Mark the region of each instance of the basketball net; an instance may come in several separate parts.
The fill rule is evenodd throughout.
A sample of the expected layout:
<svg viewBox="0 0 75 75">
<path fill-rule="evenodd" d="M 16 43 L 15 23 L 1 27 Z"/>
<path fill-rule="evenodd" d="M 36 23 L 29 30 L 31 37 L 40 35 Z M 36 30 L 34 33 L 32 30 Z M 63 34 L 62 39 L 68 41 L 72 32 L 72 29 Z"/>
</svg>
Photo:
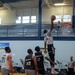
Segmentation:
<svg viewBox="0 0 75 75">
<path fill-rule="evenodd" d="M 69 30 L 71 27 L 72 26 L 64 23 L 63 23 L 61 27 L 61 29 L 62 35 L 66 35 L 69 34 L 70 31 Z"/>
</svg>

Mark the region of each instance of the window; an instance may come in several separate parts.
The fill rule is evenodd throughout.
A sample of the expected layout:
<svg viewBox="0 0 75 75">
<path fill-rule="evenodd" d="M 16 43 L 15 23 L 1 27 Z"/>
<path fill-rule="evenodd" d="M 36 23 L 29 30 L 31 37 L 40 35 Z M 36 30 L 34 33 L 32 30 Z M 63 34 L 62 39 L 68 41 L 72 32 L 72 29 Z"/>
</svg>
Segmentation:
<svg viewBox="0 0 75 75">
<path fill-rule="evenodd" d="M 64 15 L 63 18 L 63 22 L 71 22 L 71 15 Z"/>
<path fill-rule="evenodd" d="M 1 23 L 1 17 L 0 19 L 0 25 Z"/>
<path fill-rule="evenodd" d="M 30 16 L 23 16 L 22 19 L 20 15 L 16 21 L 16 23 L 36 23 L 36 16 L 31 16 L 31 19 Z"/>
<path fill-rule="evenodd" d="M 56 16 L 56 20 L 53 22 L 57 22 L 60 21 L 61 23 L 62 15 L 54 15 Z"/>
<path fill-rule="evenodd" d="M 20 15 L 16 21 L 16 23 L 21 23 L 21 17 Z"/>
<path fill-rule="evenodd" d="M 31 23 L 36 23 L 36 16 L 31 16 Z"/>
<path fill-rule="evenodd" d="M 30 17 L 28 16 L 23 16 L 22 19 L 22 23 L 29 23 L 30 21 Z"/>
</svg>

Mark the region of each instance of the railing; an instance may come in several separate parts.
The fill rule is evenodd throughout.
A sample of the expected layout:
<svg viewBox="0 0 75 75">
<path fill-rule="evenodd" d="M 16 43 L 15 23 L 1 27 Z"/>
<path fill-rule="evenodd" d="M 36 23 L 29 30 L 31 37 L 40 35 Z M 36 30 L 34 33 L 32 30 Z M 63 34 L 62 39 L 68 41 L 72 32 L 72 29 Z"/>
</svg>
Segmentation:
<svg viewBox="0 0 75 75">
<path fill-rule="evenodd" d="M 15 25 L 11 26 L 0 26 L 0 37 L 38 37 L 38 33 L 39 29 L 38 30 L 38 25 Z M 70 36 L 75 37 L 72 27 L 68 27 L 61 29 L 59 27 L 59 30 L 55 24 L 53 31 L 52 29 L 52 35 L 56 37 L 62 36 L 63 38 L 63 36 L 68 37 Z M 42 25 L 41 29 L 42 27 L 41 32 L 41 37 L 45 36 L 44 35 L 43 33 L 44 29 L 50 29 L 50 25 Z"/>
</svg>

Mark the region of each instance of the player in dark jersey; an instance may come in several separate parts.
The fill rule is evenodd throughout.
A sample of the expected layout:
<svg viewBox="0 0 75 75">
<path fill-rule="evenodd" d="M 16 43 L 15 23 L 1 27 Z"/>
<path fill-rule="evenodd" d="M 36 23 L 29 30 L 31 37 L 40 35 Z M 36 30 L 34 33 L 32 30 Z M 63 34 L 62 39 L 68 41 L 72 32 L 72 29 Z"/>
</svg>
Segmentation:
<svg viewBox="0 0 75 75">
<path fill-rule="evenodd" d="M 38 75 L 38 69 L 37 65 L 36 58 L 37 57 L 33 56 L 33 51 L 30 49 L 28 49 L 27 53 L 28 51 L 28 54 L 25 58 L 24 66 L 25 68 L 25 74 L 28 75 Z"/>
<path fill-rule="evenodd" d="M 35 49 L 36 52 L 35 55 L 37 58 L 38 71 L 39 74 L 44 75 L 45 74 L 44 63 L 44 59 L 48 60 L 49 62 L 55 65 L 56 63 L 52 61 L 48 54 L 46 56 L 46 53 L 42 54 L 41 50 L 40 52 L 40 47 L 38 46 L 36 46 Z"/>
<path fill-rule="evenodd" d="M 36 46 L 35 49 L 36 52 L 35 55 L 37 59 L 38 71 L 39 74 L 44 75 L 45 74 L 44 63 L 44 58 L 42 54 L 42 52 L 40 52 L 40 47 L 38 46 Z"/>
</svg>

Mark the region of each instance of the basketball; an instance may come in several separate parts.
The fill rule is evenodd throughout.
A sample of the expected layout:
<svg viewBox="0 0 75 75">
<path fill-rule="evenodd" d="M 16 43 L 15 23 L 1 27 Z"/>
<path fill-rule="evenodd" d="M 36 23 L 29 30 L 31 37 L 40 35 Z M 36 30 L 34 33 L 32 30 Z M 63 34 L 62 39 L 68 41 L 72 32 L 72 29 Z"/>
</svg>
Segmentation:
<svg viewBox="0 0 75 75">
<path fill-rule="evenodd" d="M 51 20 L 55 20 L 56 18 L 55 14 L 54 16 L 53 14 L 51 17 Z"/>
</svg>

